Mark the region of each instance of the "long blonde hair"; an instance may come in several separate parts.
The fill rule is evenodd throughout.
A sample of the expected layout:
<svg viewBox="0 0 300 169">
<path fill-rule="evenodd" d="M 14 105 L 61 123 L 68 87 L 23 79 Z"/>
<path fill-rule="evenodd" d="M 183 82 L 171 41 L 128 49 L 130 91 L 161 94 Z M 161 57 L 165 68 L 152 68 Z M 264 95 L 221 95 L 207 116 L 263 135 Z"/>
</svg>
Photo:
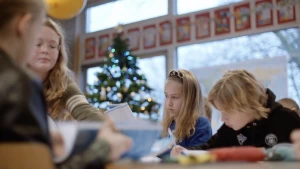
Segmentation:
<svg viewBox="0 0 300 169">
<path fill-rule="evenodd" d="M 49 115 L 54 119 L 63 119 L 65 118 L 63 114 L 65 105 L 61 105 L 61 101 L 63 94 L 67 88 L 67 86 L 72 80 L 71 76 L 71 72 L 67 66 L 68 61 L 68 57 L 66 47 L 64 35 L 63 30 L 59 25 L 52 20 L 51 19 L 47 19 L 47 20 L 44 24 L 44 26 L 48 27 L 55 31 L 59 37 L 59 55 L 56 63 L 52 70 L 51 69 L 47 78 L 44 82 L 44 92 L 48 109 L 50 109 Z"/>
<path fill-rule="evenodd" d="M 267 118 L 270 111 L 270 109 L 265 107 L 267 102 L 268 97 L 266 93 L 265 89 L 256 79 L 253 75 L 245 70 L 233 70 L 226 72 L 223 76 L 214 86 L 208 95 L 208 99 L 211 104 L 215 107 L 222 110 L 227 112 L 231 112 L 232 110 L 236 110 L 240 112 L 245 112 L 252 113 L 255 119 Z M 217 101 L 222 107 L 216 107 L 215 102 Z"/>
<path fill-rule="evenodd" d="M 212 118 L 212 107 L 208 100 L 207 99 L 207 98 L 202 99 L 204 100 L 205 115 L 207 117 L 210 122 L 211 122 Z"/>
<path fill-rule="evenodd" d="M 176 120 L 176 125 L 174 135 L 177 142 L 185 138 L 186 137 L 190 137 L 194 134 L 195 130 L 195 126 L 196 122 L 200 115 L 204 114 L 204 107 L 202 94 L 201 89 L 199 83 L 197 79 L 190 71 L 186 70 L 172 70 L 169 74 L 167 80 L 171 80 L 182 84 L 183 91 L 182 92 L 183 96 L 183 100 L 178 116 Z M 174 119 L 167 113 L 167 108 L 165 104 L 164 109 L 163 126 L 162 137 L 166 137 L 168 134 L 168 129 Z"/>
</svg>

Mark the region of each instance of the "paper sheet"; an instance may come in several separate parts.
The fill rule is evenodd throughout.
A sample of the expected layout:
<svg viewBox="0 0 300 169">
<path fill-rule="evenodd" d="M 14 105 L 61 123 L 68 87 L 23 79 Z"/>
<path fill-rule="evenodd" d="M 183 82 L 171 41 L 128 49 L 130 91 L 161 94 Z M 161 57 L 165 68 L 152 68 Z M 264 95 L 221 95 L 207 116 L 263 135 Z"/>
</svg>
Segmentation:
<svg viewBox="0 0 300 169">
<path fill-rule="evenodd" d="M 113 122 L 122 121 L 132 121 L 136 120 L 134 116 L 132 111 L 127 103 L 124 103 L 120 104 L 115 104 L 107 105 L 112 108 L 105 112 L 105 114 L 111 118 Z"/>
</svg>

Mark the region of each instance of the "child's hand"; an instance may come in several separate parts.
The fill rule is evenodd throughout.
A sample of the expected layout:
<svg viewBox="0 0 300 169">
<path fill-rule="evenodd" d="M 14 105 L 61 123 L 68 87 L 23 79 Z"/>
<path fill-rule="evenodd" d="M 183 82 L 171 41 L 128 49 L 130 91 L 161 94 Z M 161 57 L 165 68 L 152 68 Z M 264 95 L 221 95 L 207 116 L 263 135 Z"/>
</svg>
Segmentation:
<svg viewBox="0 0 300 169">
<path fill-rule="evenodd" d="M 292 131 L 291 138 L 294 143 L 294 147 L 296 151 L 297 159 L 300 160 L 300 130 L 297 130 L 293 132 Z"/>
<path fill-rule="evenodd" d="M 118 132 L 118 131 L 114 123 L 111 119 L 112 118 L 108 117 L 105 119 L 104 126 L 112 129 L 113 131 Z"/>
<path fill-rule="evenodd" d="M 180 155 L 183 150 L 187 150 L 186 149 L 178 145 L 177 145 L 173 147 L 170 154 L 171 157 L 175 157 L 179 155 Z"/>
<path fill-rule="evenodd" d="M 99 135 L 98 133 L 98 138 L 102 139 L 108 142 L 110 145 L 111 152 L 110 153 L 110 160 L 114 161 L 119 159 L 121 155 L 127 151 L 131 148 L 132 142 L 131 138 L 128 137 L 122 134 L 115 131 L 114 130 L 112 127 L 106 126 L 100 131 Z"/>
</svg>

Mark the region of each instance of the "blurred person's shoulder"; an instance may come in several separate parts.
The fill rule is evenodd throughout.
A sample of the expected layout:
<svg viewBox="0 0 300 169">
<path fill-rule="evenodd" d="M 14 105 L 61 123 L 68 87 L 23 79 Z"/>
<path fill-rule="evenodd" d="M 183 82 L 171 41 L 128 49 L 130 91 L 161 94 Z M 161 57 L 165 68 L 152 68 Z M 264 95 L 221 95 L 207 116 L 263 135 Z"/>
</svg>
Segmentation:
<svg viewBox="0 0 300 169">
<path fill-rule="evenodd" d="M 23 69 L 22 69 L 15 64 L 8 55 L 1 51 L 0 52 L 0 91 L 1 95 L 0 97 L 6 97 L 5 93 L 9 93 L 7 92 L 14 93 L 20 93 L 20 94 L 24 92 L 28 86 L 29 82 L 29 78 Z"/>
</svg>

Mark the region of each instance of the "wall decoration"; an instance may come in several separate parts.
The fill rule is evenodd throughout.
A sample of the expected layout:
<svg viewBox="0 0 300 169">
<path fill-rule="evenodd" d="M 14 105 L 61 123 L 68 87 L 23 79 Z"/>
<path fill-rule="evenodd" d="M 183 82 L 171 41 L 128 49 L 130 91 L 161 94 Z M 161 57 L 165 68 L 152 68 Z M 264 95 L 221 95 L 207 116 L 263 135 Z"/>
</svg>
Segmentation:
<svg viewBox="0 0 300 169">
<path fill-rule="evenodd" d="M 104 56 L 107 51 L 110 44 L 109 37 L 109 35 L 107 34 L 105 35 L 103 35 L 99 36 L 98 41 L 99 39 L 98 48 L 98 56 L 100 57 L 104 57 Z"/>
<path fill-rule="evenodd" d="M 230 31 L 230 10 L 229 8 L 225 8 L 223 9 L 217 10 L 214 12 L 215 16 L 215 34 L 217 35 L 227 33 L 231 32 Z"/>
<path fill-rule="evenodd" d="M 246 30 L 251 28 L 251 16 L 250 7 L 250 3 L 245 4 L 239 5 L 234 7 L 234 15 L 235 31 L 239 31 Z"/>
<path fill-rule="evenodd" d="M 284 3 L 288 0 L 277 0 L 277 6 L 278 6 L 277 10 L 278 22 L 279 24 L 288 22 L 295 21 L 296 19 L 296 15 L 295 6 L 294 4 L 290 4 Z"/>
<path fill-rule="evenodd" d="M 178 18 L 176 23 L 177 37 L 177 42 L 180 42 L 189 41 L 190 39 L 191 34 L 190 19 L 189 17 L 184 17 L 186 18 Z"/>
<path fill-rule="evenodd" d="M 156 45 L 156 26 L 154 25 L 148 25 L 150 26 L 145 26 L 143 30 L 144 30 L 143 33 L 143 45 L 145 49 L 154 48 Z"/>
<path fill-rule="evenodd" d="M 196 38 L 199 39 L 210 37 L 211 33 L 210 28 L 211 30 L 210 21 L 210 14 L 208 11 L 207 13 L 197 14 L 195 17 L 196 34 Z"/>
<path fill-rule="evenodd" d="M 129 46 L 129 48 L 133 51 L 139 50 L 140 38 L 140 32 L 139 28 L 136 28 L 128 30 L 127 34 Z"/>
<path fill-rule="evenodd" d="M 273 8 L 272 0 L 260 0 L 262 1 L 258 1 L 254 4 L 256 4 L 256 27 L 258 28 L 260 27 L 269 26 L 273 24 Z"/>
<path fill-rule="evenodd" d="M 171 21 L 163 21 L 165 22 L 161 22 L 159 25 L 160 42 L 160 44 L 161 46 L 165 45 L 170 44 L 172 43 L 172 39 L 173 33 L 172 25 Z"/>
<path fill-rule="evenodd" d="M 85 57 L 83 58 L 87 59 L 91 59 L 95 57 L 96 48 L 95 44 L 96 46 L 96 38 L 92 37 L 91 38 L 87 38 L 85 41 Z"/>
</svg>

